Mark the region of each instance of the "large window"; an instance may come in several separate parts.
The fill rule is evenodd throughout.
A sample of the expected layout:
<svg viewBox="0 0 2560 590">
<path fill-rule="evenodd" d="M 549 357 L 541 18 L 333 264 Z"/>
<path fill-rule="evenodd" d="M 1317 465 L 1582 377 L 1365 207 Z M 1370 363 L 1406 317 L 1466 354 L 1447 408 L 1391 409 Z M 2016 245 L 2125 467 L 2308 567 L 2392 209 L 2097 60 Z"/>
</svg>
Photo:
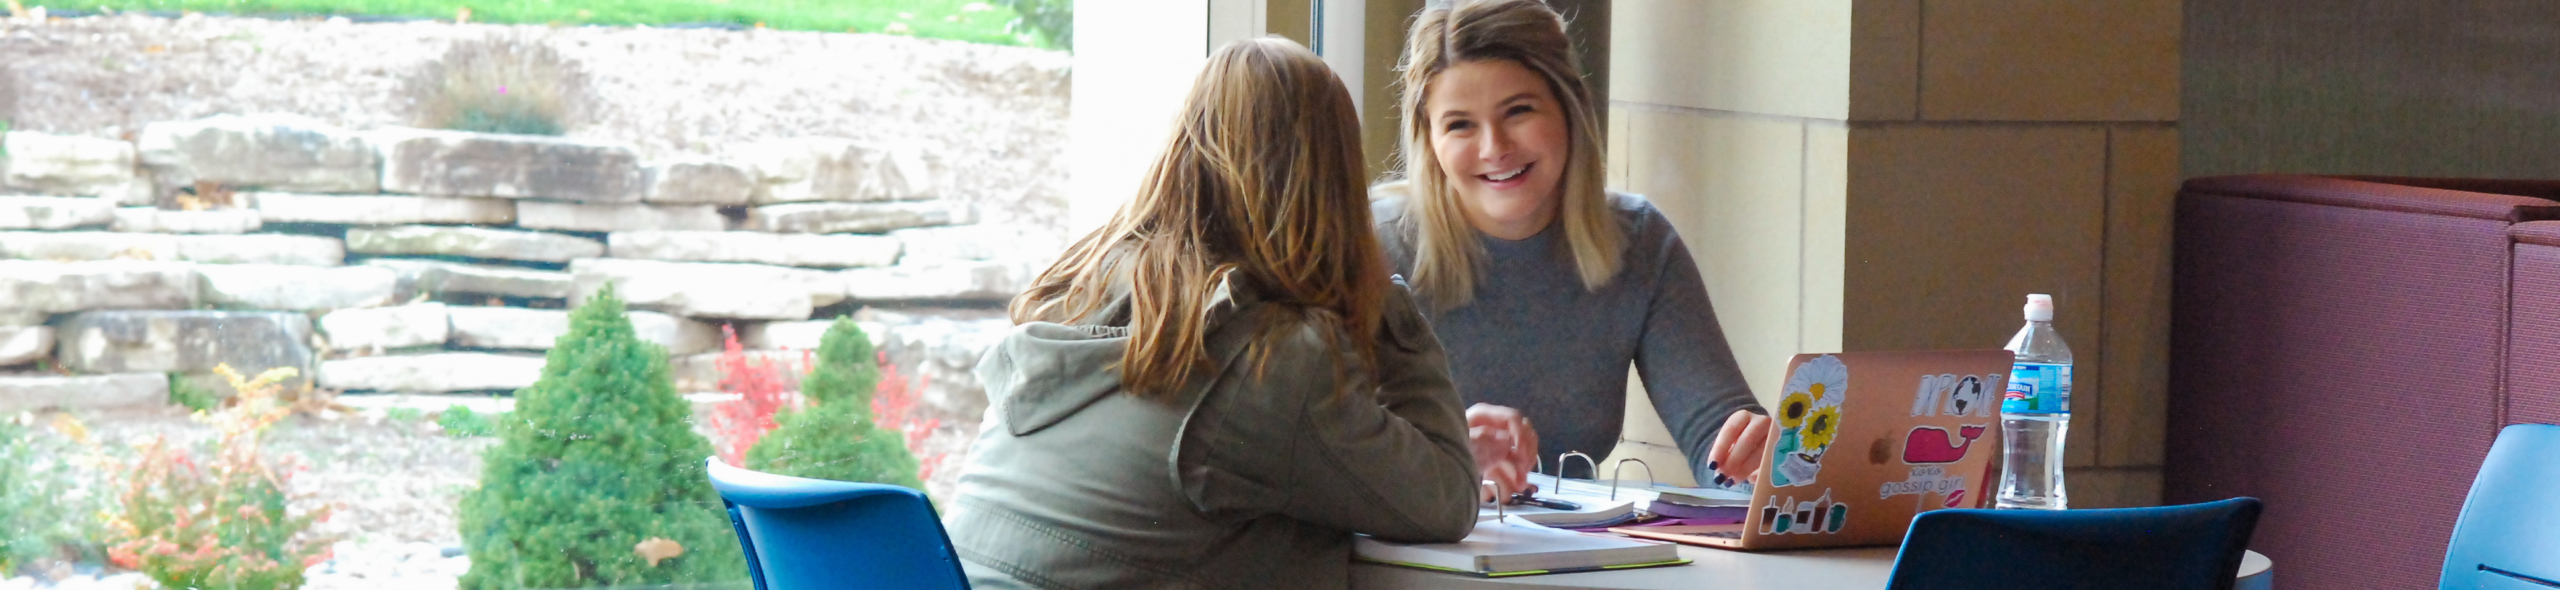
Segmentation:
<svg viewBox="0 0 2560 590">
<path fill-rule="evenodd" d="M 947 496 L 987 401 L 969 373 L 982 350 L 1009 327 L 1000 305 L 1059 250 L 1068 234 L 1072 4 L 1064 0 L 799 2 L 674 0 L 477 6 L 428 2 L 138 0 L 27 4 L 0 27 L 0 118 L 8 127 L 0 177 L 0 465 L 0 586 L 396 587 L 400 588 L 747 587 L 734 539 L 702 474 L 704 457 L 779 472 L 910 485 Z M 863 437 L 895 439 L 895 448 L 856 448 Z"/>
</svg>

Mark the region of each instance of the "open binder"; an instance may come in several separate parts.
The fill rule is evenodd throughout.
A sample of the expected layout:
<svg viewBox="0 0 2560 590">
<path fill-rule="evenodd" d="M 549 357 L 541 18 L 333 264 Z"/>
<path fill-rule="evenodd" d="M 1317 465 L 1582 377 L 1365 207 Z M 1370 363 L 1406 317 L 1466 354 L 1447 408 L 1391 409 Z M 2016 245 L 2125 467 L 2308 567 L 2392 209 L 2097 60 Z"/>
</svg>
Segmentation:
<svg viewBox="0 0 2560 590">
<path fill-rule="evenodd" d="M 1474 532 L 1458 543 L 1407 544 L 1382 541 L 1365 536 L 1358 537 L 1353 550 L 1356 558 L 1366 561 L 1444 571 L 1483 577 L 1500 577 L 1680 565 L 1691 562 L 1678 556 L 1676 544 L 1589 534 L 1555 529 L 1513 519 L 1498 519 L 1479 522 Z"/>
<path fill-rule="evenodd" d="M 1488 577 L 1500 577 L 1678 565 L 1690 563 L 1678 556 L 1676 544 L 1556 529 L 1508 516 L 1497 502 L 1493 519 L 1480 520 L 1468 537 L 1454 543 L 1396 543 L 1363 535 L 1355 538 L 1354 557 L 1366 561 Z"/>
</svg>

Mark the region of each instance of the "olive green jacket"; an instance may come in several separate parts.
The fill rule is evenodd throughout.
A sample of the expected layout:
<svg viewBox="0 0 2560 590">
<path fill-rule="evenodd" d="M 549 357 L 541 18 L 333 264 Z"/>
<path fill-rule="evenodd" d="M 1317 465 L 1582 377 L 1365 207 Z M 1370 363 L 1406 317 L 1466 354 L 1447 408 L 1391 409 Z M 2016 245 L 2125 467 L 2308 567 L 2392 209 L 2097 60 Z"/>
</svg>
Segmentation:
<svg viewBox="0 0 2560 590">
<path fill-rule="evenodd" d="M 1125 294 L 1084 325 L 1027 323 L 988 353 L 977 370 L 992 403 L 946 516 L 946 526 L 975 588 L 1345 588 L 1354 532 L 1399 541 L 1440 542 L 1460 540 L 1473 529 L 1477 490 L 1463 414 L 1438 343 L 1402 288 L 1392 288 L 1375 371 L 1361 368 L 1291 306 L 1266 304 L 1239 280 L 1229 282 L 1209 306 L 1207 348 L 1211 363 L 1169 401 L 1124 394 L 1114 367 L 1127 345 L 1128 300 Z M 1267 331 L 1268 357 L 1258 371 L 1247 344 Z"/>
</svg>

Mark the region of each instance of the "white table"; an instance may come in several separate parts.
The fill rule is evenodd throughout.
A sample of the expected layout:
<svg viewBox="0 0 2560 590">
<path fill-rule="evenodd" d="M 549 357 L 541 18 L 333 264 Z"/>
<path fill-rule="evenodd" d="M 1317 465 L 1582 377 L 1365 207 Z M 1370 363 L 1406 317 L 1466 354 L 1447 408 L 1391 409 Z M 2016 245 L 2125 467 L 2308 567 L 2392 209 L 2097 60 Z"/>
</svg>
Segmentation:
<svg viewBox="0 0 2560 590">
<path fill-rule="evenodd" d="M 1695 563 L 1685 566 L 1488 579 L 1403 567 L 1361 562 L 1352 565 L 1350 586 L 1356 590 L 1413 589 L 1490 589 L 1494 590 L 1567 589 L 1631 590 L 1717 588 L 1826 590 L 1881 590 L 1887 585 L 1898 548 L 1890 547 L 1762 552 L 1754 553 L 1681 545 L 1679 554 Z M 2235 590 L 2272 590 L 2272 561 L 2251 550 L 2244 556 Z"/>
</svg>

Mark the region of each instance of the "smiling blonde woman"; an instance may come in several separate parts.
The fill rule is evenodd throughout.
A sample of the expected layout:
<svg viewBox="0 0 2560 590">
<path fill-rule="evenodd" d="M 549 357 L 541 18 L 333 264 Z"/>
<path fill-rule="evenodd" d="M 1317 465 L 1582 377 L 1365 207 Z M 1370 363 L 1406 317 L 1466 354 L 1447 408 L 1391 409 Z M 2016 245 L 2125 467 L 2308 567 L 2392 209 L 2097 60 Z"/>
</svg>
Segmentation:
<svg viewBox="0 0 2560 590">
<path fill-rule="evenodd" d="M 1555 451 L 1605 452 L 1614 447 L 1624 415 L 1627 367 L 1633 363 L 1700 481 L 1749 478 L 1761 458 L 1770 420 L 1754 401 L 1722 334 L 1694 260 L 1670 223 L 1644 198 L 1604 190 L 1604 155 L 1596 115 L 1560 15 L 1535 0 L 1460 0 L 1424 11 L 1410 29 L 1402 71 L 1402 178 L 1373 188 L 1376 231 L 1398 273 L 1410 279 L 1448 353 L 1453 376 L 1467 401 L 1471 448 L 1483 477 L 1520 489 L 1542 446 Z M 1577 464 L 1566 474 L 1589 477 Z"/>
</svg>

